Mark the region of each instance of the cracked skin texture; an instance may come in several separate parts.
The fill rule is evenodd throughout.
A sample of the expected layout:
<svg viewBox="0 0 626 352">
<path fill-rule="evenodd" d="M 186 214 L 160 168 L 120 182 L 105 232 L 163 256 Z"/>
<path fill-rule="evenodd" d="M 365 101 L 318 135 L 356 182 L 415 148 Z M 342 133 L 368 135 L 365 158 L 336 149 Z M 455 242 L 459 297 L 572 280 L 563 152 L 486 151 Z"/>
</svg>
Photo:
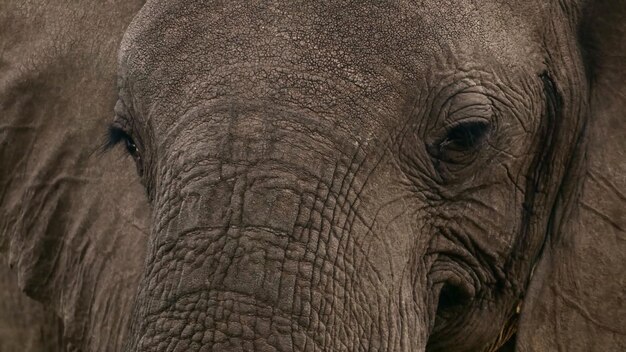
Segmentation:
<svg viewBox="0 0 626 352">
<path fill-rule="evenodd" d="M 95 159 L 90 154 L 113 109 L 113 50 L 139 4 L 80 7 L 14 5 L 6 12 L 41 21 L 3 21 L 2 25 L 39 41 L 2 35 L 2 160 L 1 235 L 22 290 L 56 312 L 63 320 L 63 340 L 68 350 L 181 351 L 361 351 L 624 350 L 624 247 L 623 147 L 624 68 L 622 60 L 625 6 L 614 2 L 513 3 L 492 0 L 472 2 L 419 1 L 341 2 L 147 1 L 126 32 L 118 56 L 118 98 L 113 125 L 132 157 L 119 160 L 122 147 Z M 133 158 L 139 175 L 132 176 Z"/>
</svg>

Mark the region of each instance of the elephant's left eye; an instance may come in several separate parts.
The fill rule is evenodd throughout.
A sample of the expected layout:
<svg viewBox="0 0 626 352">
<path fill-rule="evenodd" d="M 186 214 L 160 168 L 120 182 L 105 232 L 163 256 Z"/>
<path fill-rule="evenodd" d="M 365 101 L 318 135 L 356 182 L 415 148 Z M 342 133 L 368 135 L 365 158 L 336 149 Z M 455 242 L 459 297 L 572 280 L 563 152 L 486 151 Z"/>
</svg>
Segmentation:
<svg viewBox="0 0 626 352">
<path fill-rule="evenodd" d="M 486 122 L 480 121 L 479 122 L 473 121 L 465 123 L 461 123 L 449 130 L 445 140 L 440 145 L 440 149 L 459 150 L 466 150 L 474 148 L 481 143 L 489 130 L 489 126 Z"/>
<path fill-rule="evenodd" d="M 486 119 L 472 119 L 458 123 L 447 130 L 444 136 L 428 148 L 431 155 L 441 161 L 453 164 L 464 164 L 472 160 L 475 153 L 485 142 L 492 127 Z"/>
</svg>

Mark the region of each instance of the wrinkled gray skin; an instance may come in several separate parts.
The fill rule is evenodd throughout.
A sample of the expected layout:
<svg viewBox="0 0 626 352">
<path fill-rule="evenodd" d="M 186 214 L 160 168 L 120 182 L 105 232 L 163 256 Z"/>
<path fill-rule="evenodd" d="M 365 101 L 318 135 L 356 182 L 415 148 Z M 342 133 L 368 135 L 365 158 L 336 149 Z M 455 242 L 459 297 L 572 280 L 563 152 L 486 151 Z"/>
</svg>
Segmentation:
<svg viewBox="0 0 626 352">
<path fill-rule="evenodd" d="M 105 48 L 120 38 L 124 16 L 105 15 L 101 23 L 118 29 L 103 35 L 89 15 L 76 17 L 86 30 L 67 47 L 52 44 L 47 50 L 32 44 L 13 56 L 3 47 L 2 110 L 9 118 L 0 140 L 2 170 L 1 229 L 22 290 L 55 309 L 63 319 L 65 340 L 83 350 L 165 351 L 477 351 L 502 350 L 620 351 L 626 348 L 624 291 L 626 151 L 624 138 L 626 5 L 615 2 L 589 3 L 499 2 L 337 2 L 254 4 L 243 2 L 178 1 L 147 1 L 125 33 L 118 60 L 118 96 L 113 127 L 129 136 L 125 142 L 132 158 L 120 160 L 122 147 L 97 159 L 89 156 L 107 111 L 113 104 L 106 92 L 108 62 L 93 64 L 92 60 L 111 58 Z M 13 78 L 24 69 L 13 68 L 28 52 L 61 54 L 58 76 L 41 68 L 58 66 L 34 62 L 32 76 Z M 143 237 L 146 210 L 150 209 L 150 236 Z M 96 114 L 86 115 L 86 100 L 94 103 Z M 140 179 L 149 205 L 137 193 Z M 139 178 L 128 172 L 134 159 Z M 52 79 L 67 83 L 45 89 Z M 34 97 L 60 110 L 45 109 Z M 25 214 L 39 208 L 35 220 Z M 87 9 L 96 17 L 104 9 Z M 84 56 L 63 56 L 76 50 Z M 133 310 L 127 309 L 136 290 Z"/>
</svg>

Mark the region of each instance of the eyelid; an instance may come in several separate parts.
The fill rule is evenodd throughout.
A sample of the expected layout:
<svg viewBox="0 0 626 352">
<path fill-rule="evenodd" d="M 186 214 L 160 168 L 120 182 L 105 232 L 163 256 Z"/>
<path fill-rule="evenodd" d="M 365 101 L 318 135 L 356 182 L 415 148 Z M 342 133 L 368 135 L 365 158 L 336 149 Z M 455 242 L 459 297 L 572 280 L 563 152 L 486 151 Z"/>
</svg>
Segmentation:
<svg viewBox="0 0 626 352">
<path fill-rule="evenodd" d="M 426 143 L 429 145 L 438 144 L 444 141 L 448 133 L 459 126 L 469 123 L 482 123 L 492 125 L 495 123 L 495 115 L 494 107 L 489 99 L 485 96 L 481 94 L 471 92 L 469 93 L 460 93 L 450 100 L 446 108 L 442 110 L 438 118 L 431 131 L 426 138 Z"/>
<path fill-rule="evenodd" d="M 122 99 L 118 99 L 116 103 L 114 108 L 114 112 L 116 117 L 116 121 L 118 118 L 125 119 L 124 116 L 129 116 L 127 108 Z"/>
</svg>

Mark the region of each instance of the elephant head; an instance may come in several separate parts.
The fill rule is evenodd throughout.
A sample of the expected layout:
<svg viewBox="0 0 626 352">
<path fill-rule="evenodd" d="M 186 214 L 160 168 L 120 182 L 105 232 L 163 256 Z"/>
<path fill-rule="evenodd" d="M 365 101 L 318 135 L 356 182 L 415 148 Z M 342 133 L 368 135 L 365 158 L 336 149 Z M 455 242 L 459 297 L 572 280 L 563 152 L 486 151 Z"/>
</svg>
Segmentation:
<svg viewBox="0 0 626 352">
<path fill-rule="evenodd" d="M 533 348 L 532 336 L 544 343 L 531 324 L 540 304 L 536 303 L 549 275 L 535 273 L 534 267 L 547 265 L 561 249 L 556 243 L 576 210 L 585 176 L 586 127 L 591 111 L 593 63 L 582 45 L 583 5 L 575 2 L 506 4 L 496 1 L 461 3 L 422 1 L 275 3 L 152 0 L 145 5 L 126 32 L 119 56 L 119 96 L 109 144 L 122 142 L 134 160 L 151 205 L 152 227 L 146 261 L 134 311 L 127 351 L 489 351 L 503 346 L 519 328 L 517 346 Z"/>
</svg>

